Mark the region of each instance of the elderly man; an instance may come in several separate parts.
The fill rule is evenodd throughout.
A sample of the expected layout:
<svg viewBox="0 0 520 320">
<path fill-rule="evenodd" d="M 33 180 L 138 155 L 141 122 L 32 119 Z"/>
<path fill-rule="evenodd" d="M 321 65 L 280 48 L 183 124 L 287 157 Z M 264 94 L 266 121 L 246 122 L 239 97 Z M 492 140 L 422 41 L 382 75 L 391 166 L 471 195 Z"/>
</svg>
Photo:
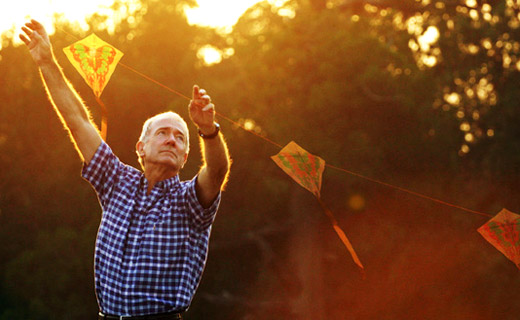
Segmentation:
<svg viewBox="0 0 520 320">
<path fill-rule="evenodd" d="M 122 163 L 101 138 L 90 118 L 88 110 L 63 74 L 53 54 L 51 44 L 44 28 L 39 22 L 33 20 L 22 27 L 24 34 L 20 35 L 38 66 L 49 96 L 60 118 L 67 129 L 84 163 L 82 176 L 91 183 L 96 192 L 103 211 L 95 248 L 95 286 L 99 309 L 99 319 L 182 319 L 181 315 L 189 306 L 199 283 L 206 259 L 210 232 L 220 199 L 220 193 L 229 172 L 230 161 L 226 145 L 215 121 L 215 109 L 205 91 L 194 86 L 189 111 L 193 123 L 198 127 L 204 164 L 196 176 L 190 181 L 180 181 L 178 174 L 187 160 L 189 149 L 188 129 L 185 121 L 176 113 L 170 112 L 157 115 L 145 121 L 136 149 L 144 173 Z"/>
</svg>

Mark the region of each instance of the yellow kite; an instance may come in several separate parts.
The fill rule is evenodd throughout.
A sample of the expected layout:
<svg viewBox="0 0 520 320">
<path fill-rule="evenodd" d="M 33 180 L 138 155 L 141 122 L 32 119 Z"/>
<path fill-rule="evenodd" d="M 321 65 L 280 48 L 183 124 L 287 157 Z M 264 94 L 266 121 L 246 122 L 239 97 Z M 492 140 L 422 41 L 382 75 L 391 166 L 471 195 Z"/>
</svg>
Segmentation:
<svg viewBox="0 0 520 320">
<path fill-rule="evenodd" d="M 100 39 L 94 33 L 89 36 L 63 49 L 69 60 L 85 80 L 92 89 L 98 99 L 115 69 L 117 64 L 123 55 L 123 53 L 114 47 Z"/>
<path fill-rule="evenodd" d="M 103 102 L 101 101 L 100 96 L 123 54 L 122 52 L 99 38 L 94 33 L 89 36 L 63 49 L 70 62 L 82 76 L 87 83 L 92 89 L 96 98 L 102 109 L 102 116 L 101 135 L 103 139 L 106 139 L 107 129 L 107 124 L 108 112 Z"/>
</svg>

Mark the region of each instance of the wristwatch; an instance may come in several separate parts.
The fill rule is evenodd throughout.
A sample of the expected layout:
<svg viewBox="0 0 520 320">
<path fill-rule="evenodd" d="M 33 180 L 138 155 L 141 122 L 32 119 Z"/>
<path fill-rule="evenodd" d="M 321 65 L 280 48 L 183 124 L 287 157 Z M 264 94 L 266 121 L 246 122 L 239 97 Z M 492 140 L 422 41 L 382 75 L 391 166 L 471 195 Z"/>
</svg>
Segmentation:
<svg viewBox="0 0 520 320">
<path fill-rule="evenodd" d="M 200 128 L 199 127 L 198 132 L 199 136 L 203 138 L 204 139 L 211 139 L 215 138 L 218 134 L 220 130 L 220 126 L 219 124 L 215 122 L 214 124 L 215 126 L 215 131 L 212 133 L 208 135 L 205 134 L 201 132 Z"/>
</svg>

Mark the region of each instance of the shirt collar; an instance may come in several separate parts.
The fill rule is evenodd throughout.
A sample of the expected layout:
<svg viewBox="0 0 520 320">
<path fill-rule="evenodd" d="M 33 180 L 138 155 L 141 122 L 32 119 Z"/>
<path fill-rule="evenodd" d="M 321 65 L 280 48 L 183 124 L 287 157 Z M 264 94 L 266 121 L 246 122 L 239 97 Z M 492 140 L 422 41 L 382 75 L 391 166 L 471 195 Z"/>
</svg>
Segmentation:
<svg viewBox="0 0 520 320">
<path fill-rule="evenodd" d="M 154 189 L 158 188 L 157 189 L 164 192 L 166 191 L 170 192 L 174 190 L 179 184 L 180 186 L 180 180 L 179 175 L 177 175 L 173 177 L 159 182 L 154 186 Z M 146 178 L 143 173 L 141 180 L 141 188 L 145 189 L 146 188 L 148 184 L 148 180 Z"/>
<path fill-rule="evenodd" d="M 158 186 L 165 191 L 171 191 L 177 187 L 180 183 L 180 180 L 179 175 L 177 175 L 173 177 L 162 181 L 158 183 Z"/>
</svg>

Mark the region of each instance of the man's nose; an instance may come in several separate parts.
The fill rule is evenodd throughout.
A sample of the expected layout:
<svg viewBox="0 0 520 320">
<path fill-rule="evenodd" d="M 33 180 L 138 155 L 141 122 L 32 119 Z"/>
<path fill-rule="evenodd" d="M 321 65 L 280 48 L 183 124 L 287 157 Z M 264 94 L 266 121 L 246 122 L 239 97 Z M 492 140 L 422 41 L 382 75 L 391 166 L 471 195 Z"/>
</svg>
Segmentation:
<svg viewBox="0 0 520 320">
<path fill-rule="evenodd" d="M 166 144 L 170 145 L 174 145 L 176 144 L 175 137 L 173 134 L 169 134 L 167 137 L 166 142 Z"/>
</svg>

